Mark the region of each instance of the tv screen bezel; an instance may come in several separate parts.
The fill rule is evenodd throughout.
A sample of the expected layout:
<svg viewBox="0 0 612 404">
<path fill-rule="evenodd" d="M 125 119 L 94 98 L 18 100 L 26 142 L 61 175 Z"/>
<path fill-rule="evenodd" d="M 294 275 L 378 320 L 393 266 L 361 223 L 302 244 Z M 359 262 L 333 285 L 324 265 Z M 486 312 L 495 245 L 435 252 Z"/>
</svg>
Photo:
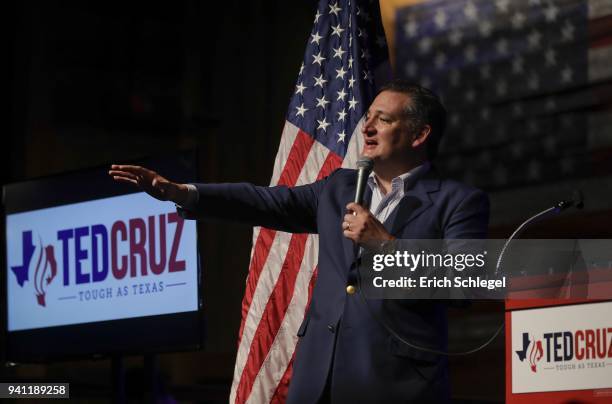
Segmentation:
<svg viewBox="0 0 612 404">
<path fill-rule="evenodd" d="M 13 331 L 8 331 L 8 298 L 7 291 L 8 265 L 6 231 L 6 215 L 38 209 L 142 192 L 132 186 L 115 182 L 108 174 L 110 164 L 35 178 L 3 185 L 2 216 L 2 251 L 4 266 L 7 273 L 0 277 L 0 287 L 3 293 L 2 328 L 4 360 L 19 363 L 41 363 L 57 361 L 184 351 L 203 349 L 205 330 L 202 265 L 199 244 L 201 231 L 196 224 L 197 288 L 197 310 L 187 312 L 104 321 Z M 151 157 L 120 163 L 139 165 L 155 170 L 164 176 L 178 182 L 198 182 L 198 162 L 196 150 L 190 150 L 156 157 Z M 28 195 L 43 195 L 42 198 L 28 198 Z M 74 191 L 74 183 L 79 185 L 78 193 Z M 87 178 L 100 180 L 88 182 Z"/>
</svg>

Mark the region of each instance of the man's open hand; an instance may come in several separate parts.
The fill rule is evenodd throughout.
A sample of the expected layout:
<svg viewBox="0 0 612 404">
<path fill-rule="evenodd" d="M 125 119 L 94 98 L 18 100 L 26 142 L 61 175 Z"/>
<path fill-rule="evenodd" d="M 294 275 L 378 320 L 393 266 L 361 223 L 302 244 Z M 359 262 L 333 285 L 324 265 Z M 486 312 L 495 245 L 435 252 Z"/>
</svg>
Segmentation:
<svg viewBox="0 0 612 404">
<path fill-rule="evenodd" d="M 129 165 L 112 165 L 109 173 L 115 181 L 131 184 L 135 185 L 143 191 L 157 199 L 164 201 L 169 200 L 181 205 L 186 201 L 188 192 L 187 187 L 183 184 L 175 183 L 163 177 L 154 171 L 139 166 Z"/>
<path fill-rule="evenodd" d="M 349 203 L 346 208 L 349 212 L 344 216 L 344 220 L 342 224 L 343 235 L 357 243 L 368 247 L 372 247 L 384 240 L 391 240 L 395 238 L 389 233 L 388 233 L 383 224 L 372 215 L 370 211 L 355 203 Z"/>
</svg>

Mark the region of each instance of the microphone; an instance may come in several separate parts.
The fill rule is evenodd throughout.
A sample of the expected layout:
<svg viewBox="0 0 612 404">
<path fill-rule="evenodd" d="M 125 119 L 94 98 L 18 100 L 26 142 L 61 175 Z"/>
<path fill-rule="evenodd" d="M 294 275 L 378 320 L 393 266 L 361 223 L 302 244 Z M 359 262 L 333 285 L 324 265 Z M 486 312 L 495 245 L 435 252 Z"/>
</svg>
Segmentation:
<svg viewBox="0 0 612 404">
<path fill-rule="evenodd" d="M 525 228 L 531 224 L 557 214 L 573 206 L 581 210 L 584 206 L 584 198 L 583 193 L 579 190 L 573 190 L 571 199 L 563 200 L 557 203 L 557 204 L 538 213 L 529 218 L 520 225 L 511 235 L 504 244 L 498 258 L 495 270 L 495 275 L 497 275 L 502 263 L 504 254 L 510 242 L 522 232 Z"/>
<path fill-rule="evenodd" d="M 356 191 L 354 201 L 357 204 L 362 205 L 367 179 L 373 169 L 374 163 L 372 159 L 368 157 L 363 156 L 358 159 L 356 166 L 358 171 L 357 176 L 357 180 Z"/>
<path fill-rule="evenodd" d="M 556 206 L 557 212 L 560 212 L 574 206 L 578 209 L 582 209 L 584 206 L 584 198 L 583 193 L 579 190 L 574 190 L 570 199 L 558 202 Z"/>
</svg>

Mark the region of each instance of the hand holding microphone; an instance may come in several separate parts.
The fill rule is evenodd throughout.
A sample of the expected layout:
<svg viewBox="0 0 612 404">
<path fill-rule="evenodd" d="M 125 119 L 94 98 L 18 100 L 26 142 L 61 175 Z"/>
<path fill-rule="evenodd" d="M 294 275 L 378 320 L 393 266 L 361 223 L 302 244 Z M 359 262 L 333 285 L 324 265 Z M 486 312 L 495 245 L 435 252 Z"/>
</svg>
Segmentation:
<svg viewBox="0 0 612 404">
<path fill-rule="evenodd" d="M 342 225 L 343 235 L 348 238 L 361 245 L 373 247 L 382 241 L 395 239 L 392 235 L 388 233 L 383 224 L 367 209 L 362 206 L 367 180 L 373 168 L 374 163 L 369 157 L 361 157 L 357 163 L 357 181 L 354 202 L 347 204 L 346 208 L 348 212 L 344 217 Z"/>
</svg>

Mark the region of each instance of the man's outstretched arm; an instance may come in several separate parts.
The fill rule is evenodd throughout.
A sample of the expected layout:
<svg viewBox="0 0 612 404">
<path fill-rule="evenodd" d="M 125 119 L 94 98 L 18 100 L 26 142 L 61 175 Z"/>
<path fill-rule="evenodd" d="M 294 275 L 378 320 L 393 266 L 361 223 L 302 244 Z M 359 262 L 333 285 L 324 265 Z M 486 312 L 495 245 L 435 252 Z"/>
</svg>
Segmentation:
<svg viewBox="0 0 612 404">
<path fill-rule="evenodd" d="M 132 184 L 159 200 L 171 201 L 182 207 L 186 218 L 213 221 L 232 221 L 257 226 L 263 226 L 283 231 L 298 233 L 317 233 L 316 214 L 319 195 L 326 180 L 318 181 L 312 184 L 294 187 L 279 186 L 273 187 L 262 187 L 247 183 L 223 184 L 196 184 L 195 189 L 189 190 L 192 185 L 174 183 L 153 171 L 139 166 L 113 165 L 109 173 L 116 181 Z M 184 204 L 190 199 L 190 192 L 198 192 L 192 207 Z"/>
</svg>

